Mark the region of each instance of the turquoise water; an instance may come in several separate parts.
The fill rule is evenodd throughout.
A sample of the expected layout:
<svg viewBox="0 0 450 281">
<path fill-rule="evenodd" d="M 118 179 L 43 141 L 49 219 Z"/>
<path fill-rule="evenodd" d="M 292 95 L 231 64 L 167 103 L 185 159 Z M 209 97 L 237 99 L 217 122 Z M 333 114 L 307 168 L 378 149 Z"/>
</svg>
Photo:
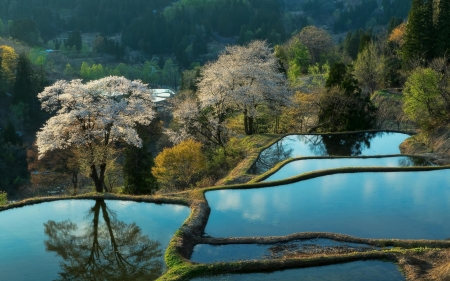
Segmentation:
<svg viewBox="0 0 450 281">
<path fill-rule="evenodd" d="M 302 174 L 303 173 L 320 170 L 344 167 L 363 167 L 378 166 L 387 167 L 410 166 L 429 166 L 432 164 L 421 158 L 415 157 L 398 156 L 400 157 L 365 158 L 345 158 L 323 159 L 305 159 L 293 161 L 284 166 L 275 173 L 264 180 L 265 181 L 272 181 L 284 179 Z"/>
<path fill-rule="evenodd" d="M 240 190 L 222 190 L 207 192 L 206 197 L 212 210 L 205 230 L 206 234 L 215 237 L 288 235 L 297 232 L 333 232 L 368 238 L 434 239 L 444 239 L 450 237 L 450 180 L 448 169 L 424 172 L 397 172 L 340 174 L 325 176 L 286 185 L 267 188 Z"/>
<path fill-rule="evenodd" d="M 163 256 L 170 239 L 190 213 L 190 209 L 184 206 L 129 202 L 125 201 L 81 200 L 64 200 L 33 205 L 0 212 L 0 223 L 2 230 L 0 236 L 0 280 L 50 280 L 61 279 L 84 280 L 132 280 L 141 279 L 154 280 L 165 271 Z M 119 261 L 130 264 L 123 269 L 117 265 Z"/>
<path fill-rule="evenodd" d="M 366 156 L 396 154 L 400 154 L 399 145 L 410 135 L 399 133 L 395 133 L 379 132 L 377 133 L 354 133 L 326 135 L 291 135 L 285 137 L 262 152 L 255 164 L 250 171 L 251 173 L 258 174 L 262 173 L 270 169 L 276 164 L 289 158 L 299 157 L 314 156 Z"/>
<path fill-rule="evenodd" d="M 208 280 L 215 281 L 270 281 L 274 280 L 293 281 L 301 280 L 302 281 L 387 281 L 403 281 L 405 279 L 399 271 L 396 265 L 392 263 L 379 261 L 358 261 L 348 263 L 333 265 L 298 269 L 294 269 L 279 271 L 268 273 L 256 273 L 248 274 L 224 275 L 202 278 L 191 279 L 194 281 L 204 281 Z"/>
</svg>

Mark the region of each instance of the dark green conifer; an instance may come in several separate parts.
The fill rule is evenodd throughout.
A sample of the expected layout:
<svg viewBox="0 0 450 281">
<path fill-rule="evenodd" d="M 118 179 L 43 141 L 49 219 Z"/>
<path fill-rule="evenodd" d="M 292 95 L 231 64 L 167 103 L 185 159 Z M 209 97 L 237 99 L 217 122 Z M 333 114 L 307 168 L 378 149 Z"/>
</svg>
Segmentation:
<svg viewBox="0 0 450 281">
<path fill-rule="evenodd" d="M 437 33 L 436 40 L 436 56 L 443 56 L 445 55 L 450 56 L 450 1 L 446 0 L 440 0 L 439 5 L 439 13 L 437 19 L 437 25 L 436 29 Z"/>
<path fill-rule="evenodd" d="M 410 11 L 406 28 L 405 41 L 402 48 L 403 56 L 403 61 L 409 61 L 416 58 L 423 58 L 429 60 L 434 57 L 435 41 L 434 37 L 435 31 L 433 21 L 433 0 L 413 0 L 412 7 Z"/>
</svg>

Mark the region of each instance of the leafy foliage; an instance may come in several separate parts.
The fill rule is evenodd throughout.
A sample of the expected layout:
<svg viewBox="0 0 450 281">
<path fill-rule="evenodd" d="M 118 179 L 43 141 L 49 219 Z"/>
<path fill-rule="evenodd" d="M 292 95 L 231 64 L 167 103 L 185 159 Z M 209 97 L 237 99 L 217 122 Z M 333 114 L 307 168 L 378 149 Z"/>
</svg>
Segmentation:
<svg viewBox="0 0 450 281">
<path fill-rule="evenodd" d="M 373 94 L 376 89 L 382 84 L 383 80 L 383 73 L 385 62 L 384 58 L 379 52 L 377 48 L 374 43 L 370 43 L 361 53 L 359 53 L 356 61 L 354 65 L 354 71 L 355 77 L 366 93 Z"/>
<path fill-rule="evenodd" d="M 412 72 L 405 84 L 404 95 L 404 110 L 406 115 L 411 119 L 419 124 L 423 129 L 431 129 L 433 126 L 447 122 L 450 114 L 450 105 L 449 100 L 450 94 L 447 87 L 449 80 L 447 70 L 444 74 L 431 68 L 418 68 Z"/>
<path fill-rule="evenodd" d="M 433 0 L 413 0 L 411 10 L 409 14 L 408 22 L 406 27 L 405 40 L 402 49 L 403 57 L 404 61 L 408 61 L 419 58 L 433 59 L 434 55 L 434 46 L 435 28 L 433 22 Z"/>
<path fill-rule="evenodd" d="M 361 90 L 358 86 L 358 82 L 353 76 L 351 68 L 341 63 L 336 63 L 331 66 L 329 77 L 326 83 L 326 89 L 319 98 L 318 127 L 319 131 L 326 132 L 352 131 L 369 129 L 374 127 L 376 122 L 376 108 L 371 102 L 368 96 L 362 97 Z"/>
<path fill-rule="evenodd" d="M 199 180 L 201 175 L 206 171 L 206 159 L 201 150 L 201 143 L 195 141 L 191 139 L 188 139 L 178 144 L 171 148 L 165 148 L 155 159 L 155 167 L 152 168 L 152 173 L 157 179 L 160 185 L 167 189 L 183 190 L 189 187 Z"/>
<path fill-rule="evenodd" d="M 6 192 L 2 191 L 0 191 L 0 206 L 6 205 L 8 203 L 7 194 Z"/>
</svg>

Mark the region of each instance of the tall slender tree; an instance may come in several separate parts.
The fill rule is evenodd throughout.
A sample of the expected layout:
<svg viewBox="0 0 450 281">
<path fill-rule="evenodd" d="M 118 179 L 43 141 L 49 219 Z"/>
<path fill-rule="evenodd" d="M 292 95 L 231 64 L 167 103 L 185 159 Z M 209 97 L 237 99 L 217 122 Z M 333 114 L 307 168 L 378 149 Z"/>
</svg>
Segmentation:
<svg viewBox="0 0 450 281">
<path fill-rule="evenodd" d="M 433 21 L 433 0 L 412 0 L 412 7 L 409 14 L 407 26 L 406 27 L 405 42 L 402 49 L 403 53 L 403 58 L 405 61 L 409 61 L 418 57 L 424 58 L 428 60 L 433 58 L 434 54 L 435 40 L 434 38 L 435 32 Z"/>
<path fill-rule="evenodd" d="M 41 115 L 40 104 L 36 94 L 42 89 L 39 89 L 35 73 L 32 67 L 31 62 L 25 53 L 21 53 L 18 58 L 15 78 L 13 92 L 13 104 L 24 103 L 27 107 L 26 115 L 27 123 L 32 127 L 29 129 L 37 129 L 41 124 Z"/>
<path fill-rule="evenodd" d="M 437 30 L 436 39 L 436 52 L 437 56 L 449 55 L 450 49 L 450 19 L 449 21 L 450 15 L 450 1 L 446 0 L 441 0 L 439 3 L 439 13 L 437 17 L 437 23 L 436 32 Z"/>
</svg>

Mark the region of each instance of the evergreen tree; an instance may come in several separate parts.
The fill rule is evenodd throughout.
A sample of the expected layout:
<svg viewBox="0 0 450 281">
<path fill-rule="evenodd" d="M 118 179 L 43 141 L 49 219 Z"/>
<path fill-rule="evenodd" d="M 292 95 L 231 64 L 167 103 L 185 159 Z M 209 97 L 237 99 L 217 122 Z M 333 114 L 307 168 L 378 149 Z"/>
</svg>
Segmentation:
<svg viewBox="0 0 450 281">
<path fill-rule="evenodd" d="M 19 56 L 17 64 L 15 81 L 14 83 L 14 87 L 13 104 L 18 104 L 16 103 L 22 102 L 26 103 L 28 102 L 33 91 L 33 70 L 31 66 L 31 63 L 27 56 L 22 52 Z"/>
<path fill-rule="evenodd" d="M 437 19 L 437 25 L 436 32 L 437 30 L 436 43 L 436 56 L 450 55 L 450 19 L 449 21 L 450 15 L 450 1 L 446 0 L 441 0 L 439 3 L 439 13 Z"/>
<path fill-rule="evenodd" d="M 23 52 L 19 56 L 17 64 L 15 82 L 14 81 L 13 97 L 12 101 L 14 105 L 15 104 L 23 103 L 27 105 L 27 115 L 25 118 L 31 127 L 30 129 L 34 129 L 40 126 L 41 116 L 40 104 L 37 98 L 37 94 L 41 89 L 45 85 L 38 85 L 40 81 L 37 81 L 34 71 L 32 67 L 31 62 L 27 56 Z"/>
<path fill-rule="evenodd" d="M 9 120 L 8 119 L 7 125 L 3 133 L 3 140 L 5 143 L 9 143 L 13 145 L 22 145 L 22 140 L 19 135 L 17 135 L 15 127 L 13 123 Z"/>
<path fill-rule="evenodd" d="M 422 57 L 428 60 L 433 58 L 434 54 L 434 48 L 435 42 L 434 38 L 435 32 L 433 21 L 433 0 L 413 0 L 412 7 L 410 12 L 406 29 L 405 40 L 402 49 L 404 61 L 409 61 L 418 57 Z"/>
<path fill-rule="evenodd" d="M 376 117 L 376 108 L 372 103 L 368 95 L 364 96 L 361 95 L 361 90 L 358 86 L 358 81 L 354 78 L 352 68 L 342 63 L 335 63 L 331 66 L 329 75 L 326 84 L 326 89 L 321 95 L 319 99 L 318 125 L 316 129 L 322 132 L 345 131 L 365 130 L 371 128 L 375 125 Z"/>
<path fill-rule="evenodd" d="M 372 40 L 371 36 L 371 32 L 369 31 L 365 31 L 367 32 L 363 32 L 360 36 L 360 41 L 358 50 L 358 54 L 364 51 L 371 42 Z"/>
<path fill-rule="evenodd" d="M 359 30 L 354 32 L 349 31 L 344 41 L 344 50 L 352 59 L 356 59 L 358 53 L 360 41 L 360 37 L 362 32 L 363 31 Z"/>
<path fill-rule="evenodd" d="M 68 47 L 75 47 L 76 50 L 79 51 L 82 49 L 82 39 L 80 31 L 74 31 L 69 34 L 68 39 L 65 40 L 65 46 Z"/>
<path fill-rule="evenodd" d="M 2 58 L 0 55 L 0 94 L 2 94 L 3 93 L 5 89 L 4 88 L 4 84 L 5 84 L 3 80 L 3 75 L 2 62 Z"/>
<path fill-rule="evenodd" d="M 155 164 L 151 153 L 148 148 L 151 140 L 151 135 L 161 129 L 154 124 L 147 127 L 139 126 L 138 125 L 137 130 L 143 141 L 142 147 L 140 148 L 129 145 L 126 146 L 124 153 L 125 158 L 123 167 L 124 183 L 124 192 L 128 194 L 150 194 L 158 188 L 157 181 L 151 171 Z"/>
<path fill-rule="evenodd" d="M 391 33 L 394 29 L 395 28 L 398 26 L 403 23 L 403 19 L 394 17 L 390 19 L 387 29 L 387 34 L 391 34 Z"/>
</svg>

